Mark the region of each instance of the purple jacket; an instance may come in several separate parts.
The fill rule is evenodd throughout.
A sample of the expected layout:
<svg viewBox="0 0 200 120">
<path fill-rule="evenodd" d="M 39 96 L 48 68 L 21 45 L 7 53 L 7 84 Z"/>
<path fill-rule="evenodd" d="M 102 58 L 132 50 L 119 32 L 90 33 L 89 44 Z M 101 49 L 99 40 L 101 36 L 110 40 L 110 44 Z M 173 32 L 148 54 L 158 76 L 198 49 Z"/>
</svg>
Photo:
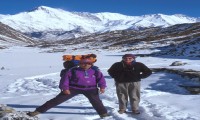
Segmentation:
<svg viewBox="0 0 200 120">
<path fill-rule="evenodd" d="M 98 87 L 102 88 L 103 90 L 106 86 L 106 82 L 103 75 L 99 70 L 97 72 L 96 70 L 97 74 L 96 76 L 95 74 L 95 70 L 91 68 L 87 70 L 85 70 L 79 67 L 72 71 L 72 69 L 70 70 L 66 73 L 64 78 L 63 81 L 61 81 L 59 86 L 61 90 L 69 90 L 70 88 L 79 89 L 83 90 L 94 89 Z M 98 83 L 96 83 L 97 81 L 98 78 Z"/>
</svg>

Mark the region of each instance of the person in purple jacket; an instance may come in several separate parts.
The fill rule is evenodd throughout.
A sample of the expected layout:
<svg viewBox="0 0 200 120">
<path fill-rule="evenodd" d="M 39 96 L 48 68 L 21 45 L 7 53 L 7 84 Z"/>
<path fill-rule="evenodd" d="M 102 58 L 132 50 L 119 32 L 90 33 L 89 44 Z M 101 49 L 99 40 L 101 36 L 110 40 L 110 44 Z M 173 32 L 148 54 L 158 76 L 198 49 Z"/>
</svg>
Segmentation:
<svg viewBox="0 0 200 120">
<path fill-rule="evenodd" d="M 59 86 L 61 90 L 61 92 L 54 98 L 48 101 L 42 105 L 37 108 L 36 109 L 35 111 L 26 113 L 30 116 L 33 116 L 43 113 L 52 108 L 62 103 L 79 94 L 83 94 L 84 96 L 88 98 L 93 107 L 97 112 L 100 116 L 102 118 L 109 116 L 105 107 L 99 97 L 99 92 L 104 94 L 106 86 L 106 82 L 104 78 L 102 73 L 98 70 L 93 68 L 93 64 L 91 60 L 89 59 L 83 59 L 82 61 L 81 59 L 79 66 L 74 68 L 72 68 L 67 72 L 66 73 L 63 80 L 61 81 Z M 99 87 L 100 89 L 100 90 L 98 89 Z"/>
</svg>

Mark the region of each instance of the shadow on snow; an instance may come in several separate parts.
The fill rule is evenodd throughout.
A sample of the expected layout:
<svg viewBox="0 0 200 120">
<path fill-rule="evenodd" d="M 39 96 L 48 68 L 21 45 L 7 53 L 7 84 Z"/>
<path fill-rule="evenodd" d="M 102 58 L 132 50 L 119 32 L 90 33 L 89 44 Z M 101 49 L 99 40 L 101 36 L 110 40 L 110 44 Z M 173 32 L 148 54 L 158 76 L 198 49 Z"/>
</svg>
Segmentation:
<svg viewBox="0 0 200 120">
<path fill-rule="evenodd" d="M 174 74 L 167 73 L 163 72 L 156 72 L 158 73 L 154 73 L 151 75 L 157 76 L 158 74 L 159 78 L 159 80 L 148 85 L 150 86 L 144 89 L 155 90 L 165 92 L 176 94 L 189 95 L 190 93 L 185 89 L 179 86 L 181 84 L 187 83 L 192 81 L 190 81 L 185 79 L 178 75 Z M 163 74 L 164 75 L 159 75 L 159 74 Z M 151 80 L 151 77 L 150 78 Z"/>
<path fill-rule="evenodd" d="M 9 106 L 15 108 L 36 108 L 40 106 L 37 105 L 27 105 L 13 104 L 6 104 Z M 88 107 L 82 106 L 84 107 L 72 106 L 57 106 L 52 108 L 62 108 L 66 109 L 64 108 L 69 109 L 93 109 L 93 107 Z"/>
</svg>

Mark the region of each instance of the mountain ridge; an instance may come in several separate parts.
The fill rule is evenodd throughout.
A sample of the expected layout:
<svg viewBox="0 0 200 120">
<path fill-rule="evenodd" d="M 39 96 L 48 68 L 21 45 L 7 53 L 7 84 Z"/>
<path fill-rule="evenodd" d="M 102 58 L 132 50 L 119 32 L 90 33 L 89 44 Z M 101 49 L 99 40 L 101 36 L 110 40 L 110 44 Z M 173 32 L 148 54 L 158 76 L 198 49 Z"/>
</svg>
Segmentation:
<svg viewBox="0 0 200 120">
<path fill-rule="evenodd" d="M 186 23 L 194 23 L 199 21 L 199 18 L 190 17 L 183 15 L 177 14 L 173 15 L 155 14 L 139 16 L 129 16 L 118 13 L 114 13 L 104 12 L 100 13 L 78 12 L 71 12 L 67 11 L 57 8 L 53 8 L 45 6 L 40 6 L 28 12 L 21 12 L 17 14 L 13 15 L 0 15 L 0 22 L 1 22 L 27 35 L 37 38 L 45 40 L 57 40 L 75 38 L 82 36 L 89 35 L 89 34 L 98 32 L 99 33 L 110 31 L 118 30 L 133 29 L 137 30 L 137 29 L 149 27 L 166 27 L 177 24 Z M 42 36 L 36 37 L 31 35 L 36 32 L 40 32 Z M 81 30 L 74 32 L 70 33 L 70 31 L 74 31 L 76 30 Z M 63 33 L 62 35 L 58 34 L 52 34 L 55 33 Z"/>
</svg>

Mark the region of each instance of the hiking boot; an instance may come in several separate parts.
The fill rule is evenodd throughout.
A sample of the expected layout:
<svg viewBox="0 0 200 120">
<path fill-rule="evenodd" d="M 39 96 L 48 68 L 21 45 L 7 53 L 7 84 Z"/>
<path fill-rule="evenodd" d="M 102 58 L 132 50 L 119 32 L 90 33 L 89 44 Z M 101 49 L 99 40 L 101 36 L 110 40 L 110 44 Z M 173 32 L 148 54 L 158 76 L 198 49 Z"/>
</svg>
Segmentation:
<svg viewBox="0 0 200 120">
<path fill-rule="evenodd" d="M 102 119 L 106 117 L 107 117 L 111 116 L 107 113 L 100 115 L 101 120 Z"/>
<path fill-rule="evenodd" d="M 41 113 L 37 111 L 33 111 L 35 112 L 28 112 L 27 115 L 32 117 L 37 115 Z"/>
<path fill-rule="evenodd" d="M 135 114 L 140 114 L 140 111 L 138 110 L 133 110 L 132 113 Z"/>
<path fill-rule="evenodd" d="M 122 114 L 126 112 L 125 110 L 121 109 L 117 112 L 120 114 Z"/>
</svg>

